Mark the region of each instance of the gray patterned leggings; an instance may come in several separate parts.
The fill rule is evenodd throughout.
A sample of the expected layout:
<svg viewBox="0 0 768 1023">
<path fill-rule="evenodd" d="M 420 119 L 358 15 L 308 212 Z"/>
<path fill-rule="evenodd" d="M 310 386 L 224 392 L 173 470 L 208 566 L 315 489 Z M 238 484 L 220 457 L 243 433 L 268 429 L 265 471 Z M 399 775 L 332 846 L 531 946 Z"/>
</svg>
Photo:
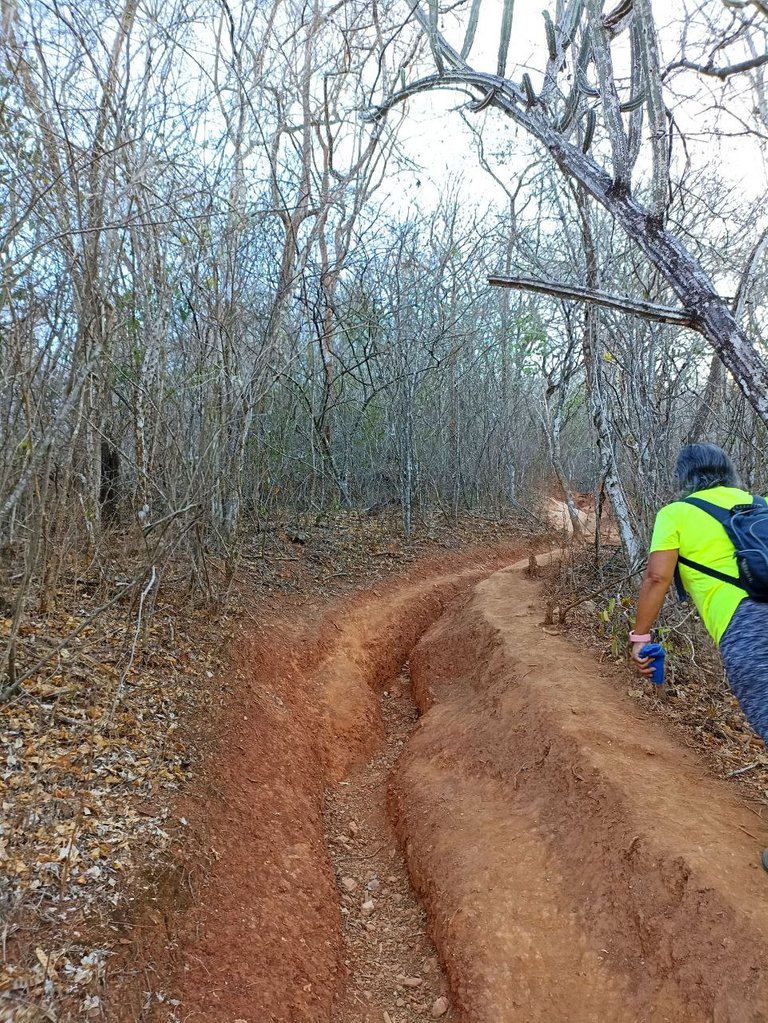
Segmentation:
<svg viewBox="0 0 768 1023">
<path fill-rule="evenodd" d="M 768 744 L 768 603 L 759 603 L 747 598 L 740 603 L 721 640 L 719 647 L 729 684 L 753 730 Z"/>
</svg>

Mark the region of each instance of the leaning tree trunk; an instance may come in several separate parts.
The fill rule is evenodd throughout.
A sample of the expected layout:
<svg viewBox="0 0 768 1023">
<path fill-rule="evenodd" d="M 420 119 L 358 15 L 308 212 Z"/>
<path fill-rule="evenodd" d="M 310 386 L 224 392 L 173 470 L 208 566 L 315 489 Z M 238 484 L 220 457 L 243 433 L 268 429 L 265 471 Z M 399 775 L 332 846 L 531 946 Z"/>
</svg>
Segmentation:
<svg viewBox="0 0 768 1023">
<path fill-rule="evenodd" d="M 549 454 L 550 463 L 556 479 L 563 493 L 572 531 L 574 541 L 579 542 L 584 539 L 584 529 L 569 481 L 566 476 L 562 461 L 561 437 L 562 417 L 562 410 L 565 394 L 566 380 L 560 382 L 555 408 L 551 409 L 546 394 L 543 397 L 542 427 Z"/>
</svg>

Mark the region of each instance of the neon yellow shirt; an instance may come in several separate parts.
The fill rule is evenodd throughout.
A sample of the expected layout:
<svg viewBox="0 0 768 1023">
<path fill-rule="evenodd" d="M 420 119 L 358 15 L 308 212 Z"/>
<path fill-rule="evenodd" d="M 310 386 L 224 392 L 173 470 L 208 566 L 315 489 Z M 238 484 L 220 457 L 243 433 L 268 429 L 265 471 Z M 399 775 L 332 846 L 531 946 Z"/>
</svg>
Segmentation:
<svg viewBox="0 0 768 1023">
<path fill-rule="evenodd" d="M 738 577 L 738 570 L 734 555 L 734 548 L 723 527 L 712 517 L 699 508 L 678 501 L 661 508 L 656 517 L 649 551 L 678 550 L 681 555 L 728 575 Z M 713 578 L 686 566 L 680 565 L 682 582 L 694 603 L 709 633 L 718 645 L 737 607 L 747 595 L 744 590 Z M 730 508 L 741 503 L 752 504 L 752 494 L 736 488 L 719 486 L 690 494 L 723 508 Z"/>
</svg>

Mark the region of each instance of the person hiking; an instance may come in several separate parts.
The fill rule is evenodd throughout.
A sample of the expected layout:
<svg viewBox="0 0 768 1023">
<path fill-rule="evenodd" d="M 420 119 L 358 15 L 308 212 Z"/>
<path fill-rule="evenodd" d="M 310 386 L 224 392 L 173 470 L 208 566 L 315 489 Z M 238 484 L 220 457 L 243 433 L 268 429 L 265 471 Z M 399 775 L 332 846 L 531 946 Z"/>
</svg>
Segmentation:
<svg viewBox="0 0 768 1023">
<path fill-rule="evenodd" d="M 648 678 L 653 672 L 651 658 L 642 656 L 643 646 L 651 641 L 650 633 L 675 575 L 692 599 L 710 635 L 719 649 L 728 682 L 752 728 L 768 746 L 768 593 L 763 600 L 754 600 L 742 585 L 750 566 L 736 561 L 736 549 L 725 525 L 731 516 L 722 516 L 722 523 L 711 513 L 756 503 L 758 507 L 749 510 L 761 516 L 763 528 L 768 520 L 768 505 L 742 488 L 734 464 L 726 452 L 712 443 L 697 443 L 684 446 L 677 459 L 676 472 L 681 498 L 661 508 L 655 519 L 648 562 L 640 589 L 634 629 L 629 634 L 631 659 L 639 672 Z M 711 512 L 685 499 L 701 500 L 714 507 Z M 763 850 L 762 864 L 768 871 L 768 850 Z"/>
</svg>

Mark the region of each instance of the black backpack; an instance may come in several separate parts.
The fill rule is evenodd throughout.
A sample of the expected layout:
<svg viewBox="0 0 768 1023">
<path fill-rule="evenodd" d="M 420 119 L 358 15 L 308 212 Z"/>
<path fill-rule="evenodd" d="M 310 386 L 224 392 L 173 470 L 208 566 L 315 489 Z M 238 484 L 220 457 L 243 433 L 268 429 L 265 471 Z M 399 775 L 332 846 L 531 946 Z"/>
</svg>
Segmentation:
<svg viewBox="0 0 768 1023">
<path fill-rule="evenodd" d="M 689 497 L 681 501 L 699 508 L 717 520 L 723 527 L 734 547 L 734 556 L 739 572 L 738 577 L 731 576 L 679 555 L 678 562 L 716 579 L 733 585 L 745 591 L 755 601 L 768 603 L 768 500 L 762 497 L 753 497 L 751 504 L 738 504 L 730 509 L 722 508 L 699 498 Z M 678 594 L 681 600 L 687 599 L 678 568 L 674 571 Z"/>
</svg>

